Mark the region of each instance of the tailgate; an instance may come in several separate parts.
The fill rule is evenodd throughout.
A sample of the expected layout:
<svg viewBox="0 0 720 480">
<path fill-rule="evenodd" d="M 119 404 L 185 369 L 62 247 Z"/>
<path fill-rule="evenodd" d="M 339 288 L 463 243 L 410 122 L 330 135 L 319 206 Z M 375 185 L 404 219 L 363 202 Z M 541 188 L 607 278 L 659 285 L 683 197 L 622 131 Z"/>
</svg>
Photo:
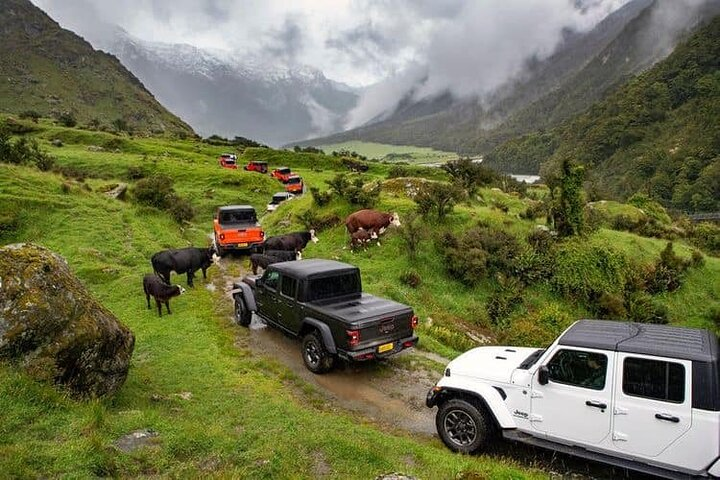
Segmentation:
<svg viewBox="0 0 720 480">
<path fill-rule="evenodd" d="M 253 226 L 249 227 L 239 227 L 235 228 L 231 227 L 226 227 L 222 229 L 222 234 L 224 234 L 224 239 L 220 240 L 221 245 L 225 245 L 232 244 L 241 247 L 263 242 L 264 238 L 262 229 L 260 227 Z"/>
<path fill-rule="evenodd" d="M 357 350 L 368 348 L 385 346 L 386 351 L 391 351 L 395 346 L 387 346 L 398 340 L 405 339 L 414 335 L 414 331 L 411 325 L 411 319 L 413 312 L 409 310 L 405 312 L 397 312 L 397 314 L 384 316 L 378 319 L 364 322 L 359 326 L 360 334 L 360 343 L 352 349 Z M 384 353 L 382 350 L 377 353 Z"/>
</svg>

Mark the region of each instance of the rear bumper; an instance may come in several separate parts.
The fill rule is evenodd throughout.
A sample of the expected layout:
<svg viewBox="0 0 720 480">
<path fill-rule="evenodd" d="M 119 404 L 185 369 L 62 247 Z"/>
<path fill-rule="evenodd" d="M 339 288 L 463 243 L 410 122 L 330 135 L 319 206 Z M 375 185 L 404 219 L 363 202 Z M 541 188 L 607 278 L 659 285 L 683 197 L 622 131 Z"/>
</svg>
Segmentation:
<svg viewBox="0 0 720 480">
<path fill-rule="evenodd" d="M 340 351 L 338 352 L 340 356 L 348 360 L 357 361 L 364 361 L 385 358 L 398 353 L 406 349 L 414 347 L 420 339 L 414 335 L 413 336 L 393 341 L 393 349 L 386 352 L 378 353 L 378 347 L 373 347 L 360 350 L 348 351 Z"/>
<path fill-rule="evenodd" d="M 248 242 L 246 246 L 241 246 L 242 244 L 235 243 L 221 244 L 217 245 L 224 250 L 229 251 L 255 251 L 262 248 L 263 240 L 258 242 Z"/>
</svg>

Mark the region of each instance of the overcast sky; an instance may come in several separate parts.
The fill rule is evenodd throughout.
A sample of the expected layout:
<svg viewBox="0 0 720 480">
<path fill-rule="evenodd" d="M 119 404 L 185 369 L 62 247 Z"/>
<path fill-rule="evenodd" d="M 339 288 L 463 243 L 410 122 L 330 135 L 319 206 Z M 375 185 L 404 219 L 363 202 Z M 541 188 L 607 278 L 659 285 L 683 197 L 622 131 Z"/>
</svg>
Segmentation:
<svg viewBox="0 0 720 480">
<path fill-rule="evenodd" d="M 426 88 L 433 90 L 452 82 L 460 92 L 478 89 L 476 67 L 482 67 L 486 84 L 494 84 L 530 54 L 547 54 L 557 45 L 562 28 L 588 29 L 628 0 L 124 0 L 31 0 L 63 25 L 79 33 L 104 23 L 117 24 L 140 39 L 173 43 L 187 43 L 200 47 L 231 51 L 239 55 L 260 55 L 288 64 L 303 64 L 319 68 L 329 78 L 355 86 L 369 85 L 406 72 L 408 68 L 431 64 L 435 66 Z M 493 65 L 492 58 L 499 60 L 500 65 Z"/>
</svg>

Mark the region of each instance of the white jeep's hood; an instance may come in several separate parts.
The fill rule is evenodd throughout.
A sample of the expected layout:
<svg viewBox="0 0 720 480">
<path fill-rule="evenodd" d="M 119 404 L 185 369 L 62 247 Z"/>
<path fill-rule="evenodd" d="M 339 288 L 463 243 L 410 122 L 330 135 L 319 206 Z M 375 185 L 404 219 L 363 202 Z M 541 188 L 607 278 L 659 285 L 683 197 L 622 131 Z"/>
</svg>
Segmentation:
<svg viewBox="0 0 720 480">
<path fill-rule="evenodd" d="M 535 348 L 515 347 L 479 347 L 466 352 L 448 364 L 451 376 L 459 375 L 505 383 L 510 383 L 513 371 L 532 353 L 539 349 Z"/>
</svg>

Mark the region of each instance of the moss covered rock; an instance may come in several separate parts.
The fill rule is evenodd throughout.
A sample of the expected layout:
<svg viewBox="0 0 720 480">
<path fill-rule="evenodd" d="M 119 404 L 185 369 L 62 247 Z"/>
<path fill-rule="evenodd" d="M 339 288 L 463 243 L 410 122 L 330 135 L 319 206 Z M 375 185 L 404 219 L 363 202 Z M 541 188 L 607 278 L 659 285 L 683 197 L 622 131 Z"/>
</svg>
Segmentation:
<svg viewBox="0 0 720 480">
<path fill-rule="evenodd" d="M 62 258 L 45 248 L 30 244 L 16 244 L 0 248 L 0 359 L 12 362 L 36 378 L 62 385 L 77 396 L 100 396 L 114 393 L 125 382 L 134 345 L 134 334 L 107 309 L 100 304 L 71 272 L 67 264 Z"/>
</svg>

